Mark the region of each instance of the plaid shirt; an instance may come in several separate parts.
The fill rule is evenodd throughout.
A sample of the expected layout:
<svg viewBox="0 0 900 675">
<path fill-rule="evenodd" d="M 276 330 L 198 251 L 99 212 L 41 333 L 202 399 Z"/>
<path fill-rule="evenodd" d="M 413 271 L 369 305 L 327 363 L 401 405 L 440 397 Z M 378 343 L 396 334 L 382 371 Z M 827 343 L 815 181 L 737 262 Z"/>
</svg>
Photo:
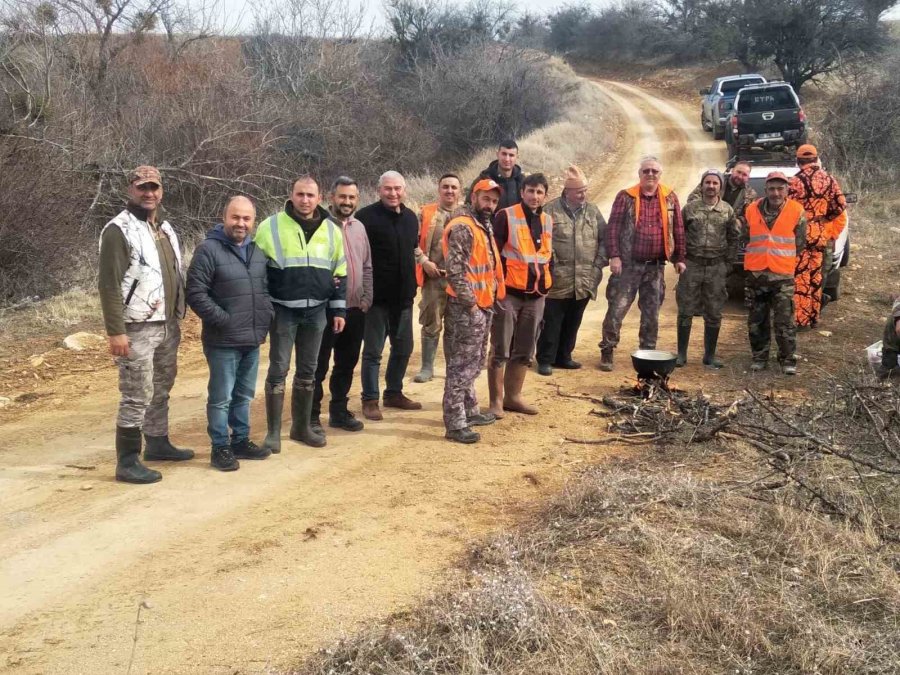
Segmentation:
<svg viewBox="0 0 900 675">
<path fill-rule="evenodd" d="M 640 217 L 634 228 L 634 237 L 632 251 L 632 261 L 639 262 L 665 260 L 665 251 L 663 237 L 662 220 L 658 195 L 646 196 L 641 193 Z M 619 243 L 620 233 L 623 228 L 628 229 L 624 220 L 631 211 L 628 201 L 632 198 L 624 191 L 620 191 L 612 205 L 607 236 L 609 258 L 620 257 Z M 673 230 L 675 249 L 672 256 L 674 261 L 682 263 L 685 259 L 685 246 L 684 227 L 680 205 L 676 195 L 672 193 L 674 204 L 674 220 L 668 224 Z"/>
</svg>

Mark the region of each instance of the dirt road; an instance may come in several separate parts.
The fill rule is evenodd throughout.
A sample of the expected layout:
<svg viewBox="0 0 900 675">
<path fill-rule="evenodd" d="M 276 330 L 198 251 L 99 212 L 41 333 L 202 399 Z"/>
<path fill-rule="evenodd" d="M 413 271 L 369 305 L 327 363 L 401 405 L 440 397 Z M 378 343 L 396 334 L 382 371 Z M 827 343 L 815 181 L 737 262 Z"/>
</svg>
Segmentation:
<svg viewBox="0 0 900 675">
<path fill-rule="evenodd" d="M 520 518 L 531 501 L 554 487 L 579 464 L 620 449 L 565 443 L 563 436 L 593 438 L 604 430 L 595 422 L 585 423 L 590 405 L 558 397 L 554 387 L 597 394 L 619 386 L 632 376 L 626 353 L 636 342 L 636 308 L 628 318 L 616 372 L 597 372 L 599 327 L 605 302 L 590 306 L 576 356 L 587 368 L 546 378 L 530 375 L 526 387 L 543 412 L 535 418 L 512 416 L 484 431 L 481 445 L 461 446 L 444 442 L 440 408 L 443 378 L 407 390 L 426 405 L 422 413 L 387 412 L 385 422 L 371 423 L 358 435 L 329 431 L 329 445 L 318 451 L 286 441 L 283 453 L 264 462 L 244 462 L 236 475 L 210 471 L 204 414 L 206 371 L 196 343 L 184 355 L 172 402 L 173 438 L 199 450 L 196 462 L 161 467 L 165 480 L 154 486 L 126 486 L 113 482 L 112 418 L 117 398 L 112 366 L 83 376 L 88 395 L 61 400 L 53 409 L 4 425 L 0 432 L 0 650 L 0 671 L 36 673 L 137 673 L 251 673 L 286 666 L 311 649 L 410 604 L 434 587 L 471 539 Z M 699 130 L 693 115 L 628 85 L 597 82 L 630 122 L 615 155 L 597 158 L 590 170 L 597 200 L 606 214 L 616 190 L 636 182 L 637 159 L 648 152 L 661 156 L 665 181 L 685 196 L 705 166 L 722 166 L 725 149 Z M 708 374 L 694 363 L 679 374 L 678 383 L 688 387 L 727 380 L 728 374 Z M 674 344 L 674 293 L 663 310 L 661 346 Z M 722 349 L 727 357 L 745 352 L 742 333 Z M 257 434 L 266 424 L 259 400 L 252 410 Z"/>
</svg>

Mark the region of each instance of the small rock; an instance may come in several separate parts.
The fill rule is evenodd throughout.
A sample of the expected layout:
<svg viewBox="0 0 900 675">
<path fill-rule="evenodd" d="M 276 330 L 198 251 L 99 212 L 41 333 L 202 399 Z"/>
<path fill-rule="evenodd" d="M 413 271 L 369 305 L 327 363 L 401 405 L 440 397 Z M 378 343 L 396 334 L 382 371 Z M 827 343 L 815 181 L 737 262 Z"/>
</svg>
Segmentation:
<svg viewBox="0 0 900 675">
<path fill-rule="evenodd" d="M 4 408 L 12 403 L 12 400 L 9 398 L 0 396 L 0 408 Z"/>
<path fill-rule="evenodd" d="M 80 486 L 81 491 L 88 491 L 93 489 L 93 485 L 90 483 L 85 483 Z"/>
<path fill-rule="evenodd" d="M 831 331 L 823 330 L 822 331 L 818 331 L 818 333 L 824 337 L 831 337 L 833 333 Z"/>
<path fill-rule="evenodd" d="M 79 332 L 67 336 L 63 341 L 64 348 L 74 351 L 83 351 L 103 346 L 107 341 L 103 336 L 87 332 Z"/>
<path fill-rule="evenodd" d="M 890 231 L 895 233 L 900 234 L 900 228 L 896 227 L 890 227 L 889 229 Z"/>
<path fill-rule="evenodd" d="M 44 364 L 44 360 L 43 356 L 34 356 L 29 359 L 30 364 L 33 368 L 37 368 Z"/>
</svg>

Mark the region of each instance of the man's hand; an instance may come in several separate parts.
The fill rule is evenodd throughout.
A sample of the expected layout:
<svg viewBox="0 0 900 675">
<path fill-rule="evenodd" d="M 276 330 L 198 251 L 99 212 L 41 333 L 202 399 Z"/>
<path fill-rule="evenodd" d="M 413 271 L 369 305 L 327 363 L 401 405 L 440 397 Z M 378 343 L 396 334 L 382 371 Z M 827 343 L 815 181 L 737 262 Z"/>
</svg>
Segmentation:
<svg viewBox="0 0 900 675">
<path fill-rule="evenodd" d="M 428 277 L 433 278 L 437 278 L 441 276 L 441 272 L 437 265 L 433 261 L 427 260 L 422 265 L 423 270 Z"/>
<path fill-rule="evenodd" d="M 681 274 L 686 270 L 686 264 L 683 262 L 678 262 L 674 265 L 676 273 L 680 275 Z"/>
<path fill-rule="evenodd" d="M 614 257 L 610 259 L 610 271 L 613 276 L 619 276 L 622 272 L 622 262 L 620 257 Z"/>
<path fill-rule="evenodd" d="M 108 337 L 109 349 L 111 355 L 119 357 L 129 357 L 129 343 L 127 335 L 123 334 L 110 336 Z"/>
<path fill-rule="evenodd" d="M 333 331 L 336 335 L 343 331 L 346 322 L 344 317 L 333 317 Z"/>
</svg>

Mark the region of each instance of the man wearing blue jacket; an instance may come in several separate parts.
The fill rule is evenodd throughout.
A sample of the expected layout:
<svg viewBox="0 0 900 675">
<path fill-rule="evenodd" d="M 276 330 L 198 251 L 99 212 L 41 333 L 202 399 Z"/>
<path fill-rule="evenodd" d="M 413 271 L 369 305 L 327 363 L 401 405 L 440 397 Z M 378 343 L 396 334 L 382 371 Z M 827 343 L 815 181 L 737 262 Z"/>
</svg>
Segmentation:
<svg viewBox="0 0 900 675">
<path fill-rule="evenodd" d="M 238 459 L 266 459 L 271 452 L 250 441 L 250 404 L 255 394 L 260 344 L 265 341 L 273 311 L 267 290 L 267 257 L 251 240 L 256 217 L 254 204 L 244 196 L 234 196 L 226 204 L 222 223 L 215 226 L 195 251 L 187 276 L 187 302 L 202 321 L 202 341 L 210 372 L 207 408 L 208 430 L 212 443 L 211 466 L 223 471 L 233 471 L 239 468 Z"/>
</svg>

